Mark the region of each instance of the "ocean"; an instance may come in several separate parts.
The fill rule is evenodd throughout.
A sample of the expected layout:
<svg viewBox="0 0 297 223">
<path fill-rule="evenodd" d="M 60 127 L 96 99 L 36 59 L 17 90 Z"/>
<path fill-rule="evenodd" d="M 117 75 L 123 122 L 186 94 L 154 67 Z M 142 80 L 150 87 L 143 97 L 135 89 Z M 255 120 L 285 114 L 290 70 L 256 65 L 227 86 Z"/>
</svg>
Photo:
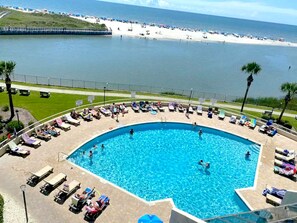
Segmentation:
<svg viewBox="0 0 297 223">
<path fill-rule="evenodd" d="M 187 90 L 192 89 L 196 92 L 208 92 L 225 95 L 240 96 L 245 93 L 247 74 L 241 73 L 241 66 L 249 62 L 255 61 L 262 66 L 262 72 L 255 77 L 248 96 L 282 96 L 280 85 L 285 82 L 297 82 L 297 49 L 292 47 L 266 46 L 233 44 L 189 42 L 187 41 L 151 40 L 125 37 L 121 39 L 116 36 L 108 37 L 68 36 L 1 36 L 0 41 L 0 60 L 14 60 L 17 64 L 15 74 L 22 74 L 102 82 L 152 86 L 162 88 Z M 213 30 L 273 38 L 283 38 L 287 41 L 297 42 L 297 26 L 285 25 L 197 14 L 120 4 L 109 3 L 93 0 L 46 0 L 42 1 L 36 0 L 27 1 L 15 0 L 8 1 L 2 0 L 1 5 L 22 7 L 38 9 L 45 9 L 57 12 L 63 12 L 137 21 L 143 23 L 152 23 L 205 30 Z"/>
</svg>

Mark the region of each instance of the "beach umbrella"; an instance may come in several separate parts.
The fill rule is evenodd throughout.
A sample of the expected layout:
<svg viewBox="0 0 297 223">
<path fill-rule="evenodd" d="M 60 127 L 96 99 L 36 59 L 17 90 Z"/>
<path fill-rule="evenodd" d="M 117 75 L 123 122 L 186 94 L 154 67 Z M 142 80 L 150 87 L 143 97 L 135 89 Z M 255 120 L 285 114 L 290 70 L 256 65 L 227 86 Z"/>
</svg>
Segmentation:
<svg viewBox="0 0 297 223">
<path fill-rule="evenodd" d="M 159 216 L 146 214 L 144 215 L 138 219 L 138 223 L 163 223 L 163 221 L 158 217 Z"/>
</svg>

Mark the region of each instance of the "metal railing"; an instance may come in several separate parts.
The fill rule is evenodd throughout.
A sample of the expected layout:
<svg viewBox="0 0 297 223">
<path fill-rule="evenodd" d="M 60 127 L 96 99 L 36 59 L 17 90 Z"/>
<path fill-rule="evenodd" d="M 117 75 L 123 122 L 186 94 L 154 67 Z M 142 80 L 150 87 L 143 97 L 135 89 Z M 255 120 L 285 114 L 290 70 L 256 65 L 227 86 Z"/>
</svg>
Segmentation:
<svg viewBox="0 0 297 223">
<path fill-rule="evenodd" d="M 286 205 L 264 209 L 248 212 L 241 213 L 237 214 L 214 218 L 206 219 L 203 221 L 210 223 L 239 223 L 237 222 L 246 223 L 252 223 L 256 222 L 263 223 L 289 222 L 295 222 L 297 221 L 293 219 L 297 219 L 297 203 Z M 287 221 L 291 219 L 293 221 Z"/>
</svg>

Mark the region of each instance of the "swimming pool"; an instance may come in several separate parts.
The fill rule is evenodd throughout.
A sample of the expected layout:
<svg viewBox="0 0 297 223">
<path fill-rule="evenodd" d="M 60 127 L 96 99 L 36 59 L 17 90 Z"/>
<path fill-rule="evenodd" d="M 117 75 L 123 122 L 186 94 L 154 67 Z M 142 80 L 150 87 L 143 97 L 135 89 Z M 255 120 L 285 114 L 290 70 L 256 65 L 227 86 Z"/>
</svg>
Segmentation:
<svg viewBox="0 0 297 223">
<path fill-rule="evenodd" d="M 141 124 L 119 128 L 99 136 L 86 143 L 68 157 L 70 161 L 148 201 L 172 198 L 178 208 L 200 218 L 207 218 L 240 212 L 249 210 L 236 194 L 235 189 L 253 186 L 259 153 L 259 146 L 250 141 L 228 133 L 210 128 L 202 127 L 203 134 L 199 138 L 198 131 L 201 127 L 188 124 L 165 122 L 167 123 L 153 123 Z M 200 159 L 210 163 L 210 168 L 206 169 L 197 163 Z M 245 155 L 248 150 L 252 153 L 250 158 L 246 160 Z M 94 152 L 92 158 L 88 157 L 90 149 Z M 128 133 L 132 127 L 134 131 L 133 137 Z M 102 152 L 101 144 L 105 144 Z M 97 148 L 92 147 L 97 144 Z"/>
</svg>

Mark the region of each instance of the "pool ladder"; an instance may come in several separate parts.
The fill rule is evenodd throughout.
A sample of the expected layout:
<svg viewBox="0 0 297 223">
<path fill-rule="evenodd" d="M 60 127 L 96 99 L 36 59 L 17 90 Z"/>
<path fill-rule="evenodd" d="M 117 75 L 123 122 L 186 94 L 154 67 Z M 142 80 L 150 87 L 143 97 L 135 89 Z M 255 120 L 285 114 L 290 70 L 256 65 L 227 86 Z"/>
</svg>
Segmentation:
<svg viewBox="0 0 297 223">
<path fill-rule="evenodd" d="M 162 118 L 164 117 L 161 117 L 161 122 L 167 122 L 167 121 L 166 117 Z"/>
</svg>

